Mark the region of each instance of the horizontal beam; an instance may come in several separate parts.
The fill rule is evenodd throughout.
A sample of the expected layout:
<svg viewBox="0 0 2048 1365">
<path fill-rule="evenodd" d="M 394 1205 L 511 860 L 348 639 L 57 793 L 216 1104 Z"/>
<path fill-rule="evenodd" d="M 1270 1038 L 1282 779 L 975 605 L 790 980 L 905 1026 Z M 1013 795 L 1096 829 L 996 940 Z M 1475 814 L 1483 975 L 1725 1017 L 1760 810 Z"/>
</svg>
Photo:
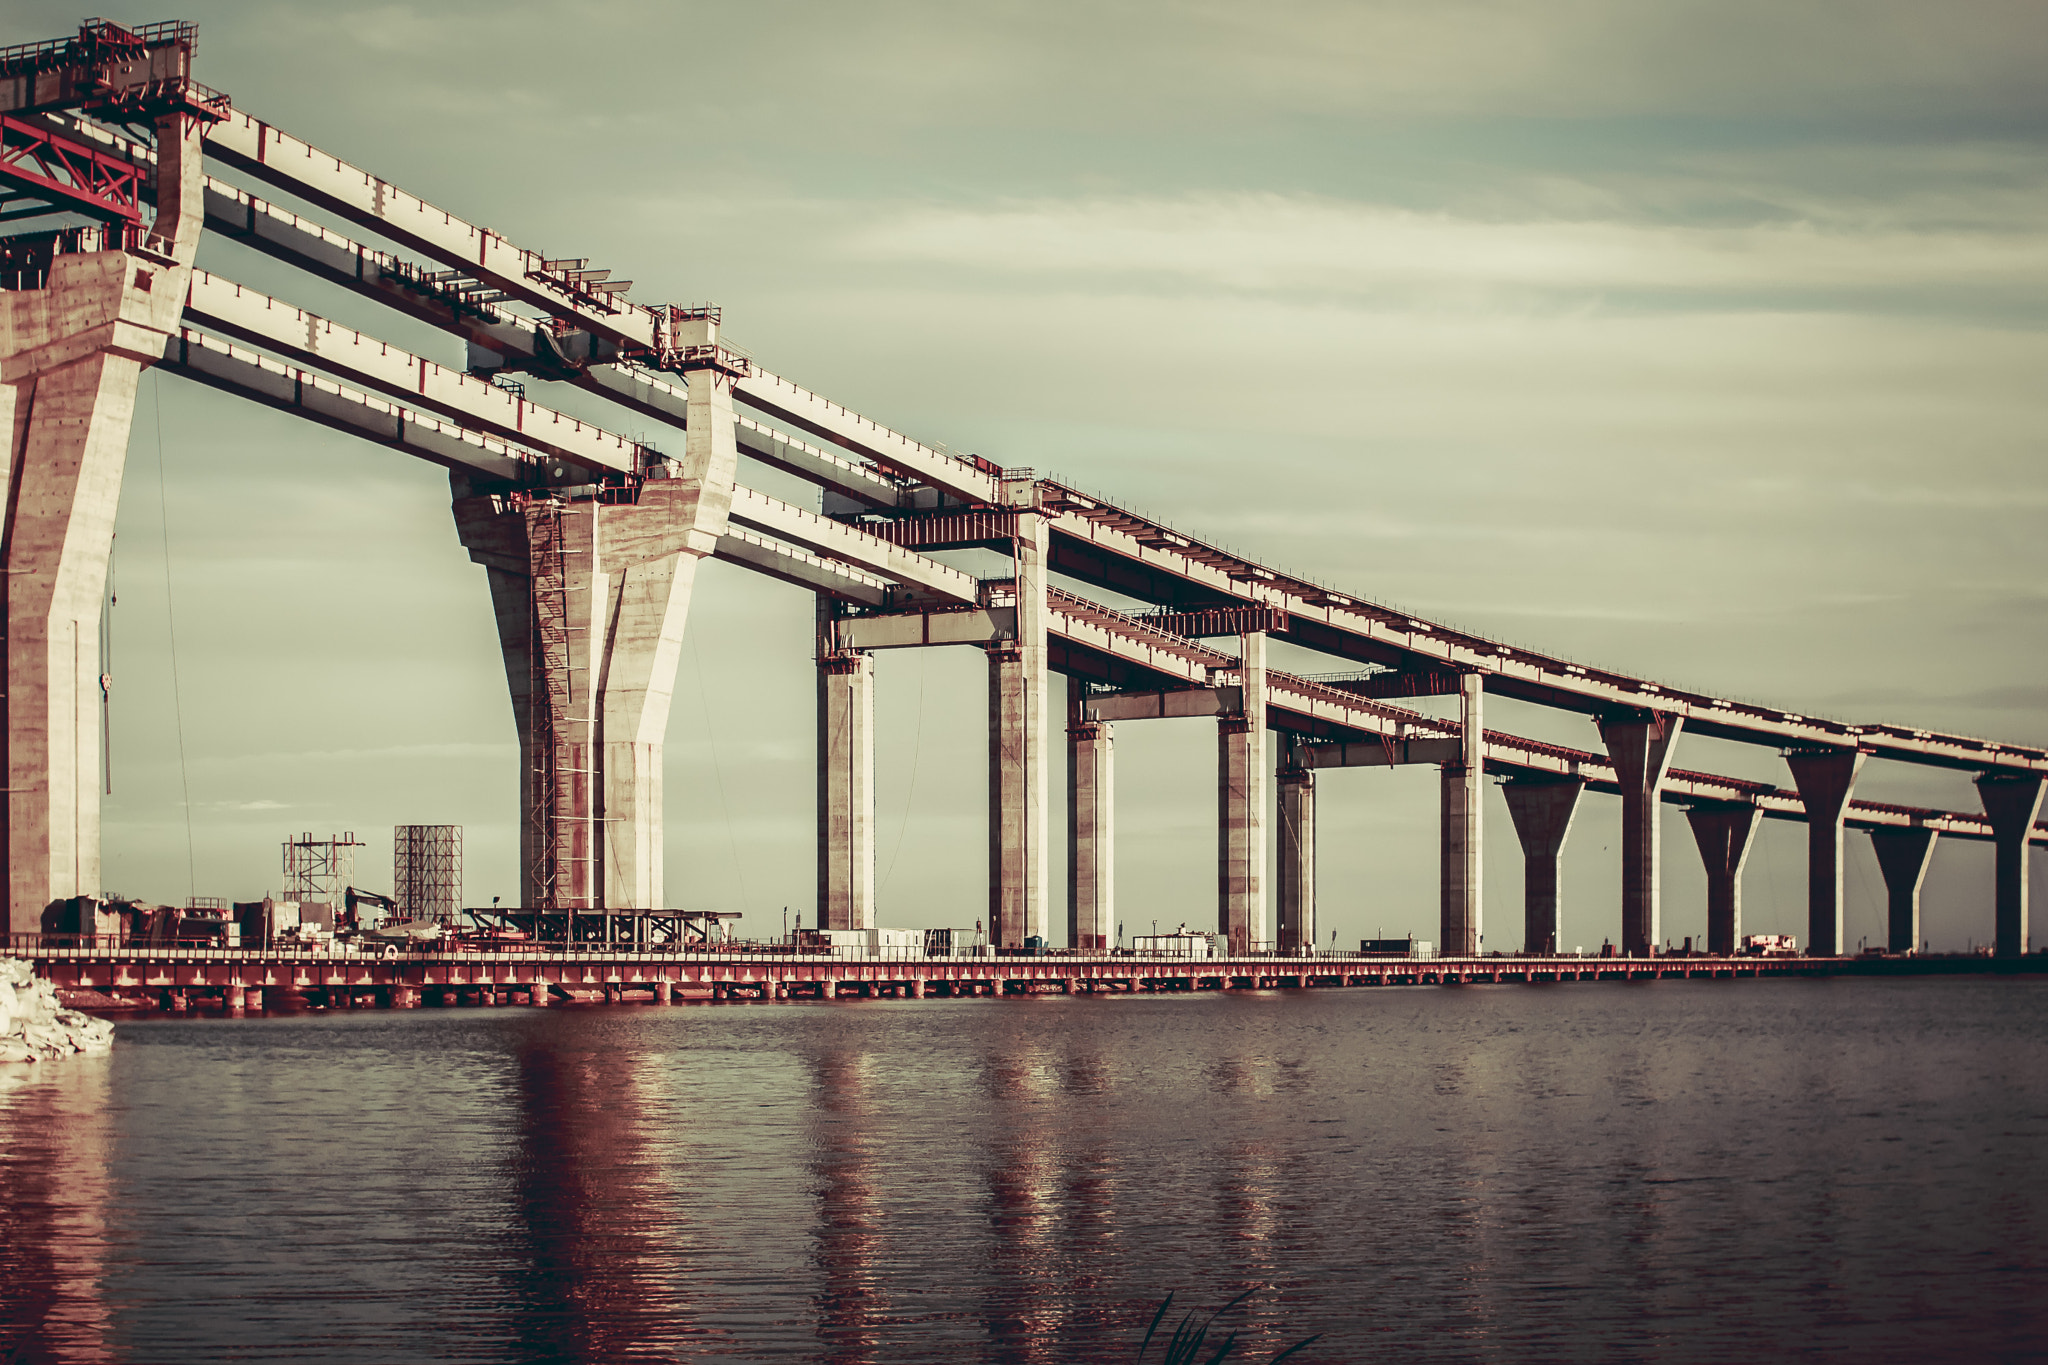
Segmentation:
<svg viewBox="0 0 2048 1365">
<path fill-rule="evenodd" d="M 883 579 L 859 573 L 847 566 L 740 528 L 731 527 L 717 542 L 713 557 L 836 599 L 874 608 L 887 603 L 890 585 Z"/>
<path fill-rule="evenodd" d="M 1299 746 L 1292 751 L 1300 767 L 1316 770 L 1351 767 L 1394 766 L 1413 764 L 1455 764 L 1462 758 L 1462 742 L 1459 738 L 1437 738 L 1309 744 Z"/>
<path fill-rule="evenodd" d="M 976 645 L 1017 638 L 1016 608 L 1012 607 L 977 607 L 967 610 L 901 612 L 844 618 L 835 623 L 836 640 L 841 649 L 860 650 L 952 645 Z"/>
<path fill-rule="evenodd" d="M 729 515 L 730 521 L 824 555 L 944 601 L 979 605 L 980 585 L 976 578 L 846 525 L 790 505 L 745 486 L 736 487 Z"/>
<path fill-rule="evenodd" d="M 1243 710 L 1243 688 L 1234 686 L 1224 686 L 1091 696 L 1083 703 L 1086 720 L 1110 722 L 1149 719 L 1203 717 L 1237 713 Z"/>
</svg>

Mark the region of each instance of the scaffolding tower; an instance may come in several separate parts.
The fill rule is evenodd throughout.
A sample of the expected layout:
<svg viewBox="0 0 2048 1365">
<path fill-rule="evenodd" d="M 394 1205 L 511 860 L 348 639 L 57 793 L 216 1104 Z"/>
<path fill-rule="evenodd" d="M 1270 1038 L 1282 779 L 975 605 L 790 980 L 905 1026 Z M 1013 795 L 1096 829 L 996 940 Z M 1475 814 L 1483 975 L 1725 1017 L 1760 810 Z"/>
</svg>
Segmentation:
<svg viewBox="0 0 2048 1365">
<path fill-rule="evenodd" d="M 463 827 L 459 825 L 400 825 L 394 827 L 394 897 L 400 919 L 454 923 L 461 906 L 463 885 Z"/>
<path fill-rule="evenodd" d="M 536 498 L 525 505 L 530 561 L 531 606 L 529 656 L 528 741 L 532 862 L 528 904 L 533 909 L 575 912 L 595 908 L 594 767 L 592 688 L 588 678 L 586 633 L 573 624 L 570 577 L 566 553 L 565 506 L 555 498 Z"/>
<path fill-rule="evenodd" d="M 286 840 L 283 845 L 284 898 L 292 902 L 339 905 L 344 889 L 353 882 L 354 849 L 365 846 L 350 832 L 317 840 L 310 831 L 296 838 Z"/>
</svg>

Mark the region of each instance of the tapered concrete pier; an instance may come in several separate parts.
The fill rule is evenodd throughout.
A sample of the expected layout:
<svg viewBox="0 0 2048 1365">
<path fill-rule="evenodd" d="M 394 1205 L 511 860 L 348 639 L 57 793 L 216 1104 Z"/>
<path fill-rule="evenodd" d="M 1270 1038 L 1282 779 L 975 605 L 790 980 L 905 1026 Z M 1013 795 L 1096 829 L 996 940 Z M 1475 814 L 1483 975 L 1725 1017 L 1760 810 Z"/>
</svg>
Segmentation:
<svg viewBox="0 0 2048 1365">
<path fill-rule="evenodd" d="M 510 696 L 522 743 L 522 859 L 528 906 L 569 909 L 645 909 L 662 903 L 662 763 L 671 697 L 697 565 L 725 534 L 737 468 L 730 376 L 714 369 L 687 374 L 689 424 L 682 461 L 650 460 L 630 501 L 585 487 L 533 494 L 479 488 L 464 474 L 453 477 L 454 515 L 462 543 L 488 572 Z M 715 342 L 715 324 L 706 322 L 707 345 Z"/>
<path fill-rule="evenodd" d="M 1048 883 L 1050 866 L 1049 825 L 1045 764 L 1048 682 L 1046 586 L 1048 535 L 1045 518 L 1029 505 L 1034 493 L 1027 479 L 1003 486 L 1021 500 L 1013 542 L 1016 636 L 988 645 L 990 696 L 989 924 L 993 944 L 1021 948 L 1030 937 L 1043 941 L 1049 933 Z"/>
<path fill-rule="evenodd" d="M 1277 864 L 1278 948 L 1283 953 L 1312 952 L 1317 942 L 1316 891 L 1316 776 L 1314 771 L 1288 762 L 1278 772 L 1278 860 Z"/>
<path fill-rule="evenodd" d="M 1615 712 L 1598 720 L 1599 730 L 1613 765 L 1622 798 L 1621 863 L 1622 952 L 1628 956 L 1651 956 L 1661 939 L 1661 794 L 1684 718 L 1654 711 Z"/>
<path fill-rule="evenodd" d="M 1896 953 L 1920 952 L 1923 944 L 1921 924 L 1921 892 L 1938 836 L 1936 829 L 1920 827 L 1871 829 L 1871 843 L 1887 888 L 1887 907 L 1888 949 Z"/>
<path fill-rule="evenodd" d="M 1440 931 L 1444 955 L 1477 954 L 1483 934 L 1482 868 L 1483 864 L 1484 695 L 1482 674 L 1466 673 L 1460 679 L 1460 752 L 1458 761 L 1442 766 L 1440 803 Z"/>
<path fill-rule="evenodd" d="M 1266 724 L 1265 667 L 1266 637 L 1262 632 L 1240 635 L 1241 710 L 1218 718 L 1219 903 L 1218 930 L 1235 954 L 1265 945 L 1269 937 L 1265 885 L 1267 851 L 1266 812 L 1270 766 Z"/>
<path fill-rule="evenodd" d="M 185 113 L 157 118 L 156 221 L 145 242 L 130 249 L 56 254 L 43 288 L 0 292 L 0 427 L 8 436 L 0 457 L 0 517 L 0 658 L 4 658 L 0 729 L 6 744 L 0 838 L 6 857 L 7 924 L 12 933 L 38 933 L 46 911 L 71 897 L 101 893 L 100 837 L 102 662 L 99 627 L 114 526 L 140 373 L 163 355 L 167 337 L 177 332 L 200 230 L 203 121 Z"/>
<path fill-rule="evenodd" d="M 817 654 L 817 925 L 829 929 L 873 928 L 875 921 L 875 841 L 874 743 L 875 665 L 872 653 L 841 649 L 837 640 L 832 600 L 821 595 L 818 601 Z"/>
<path fill-rule="evenodd" d="M 1762 812 L 1757 805 L 1745 803 L 1702 803 L 1687 809 L 1688 822 L 1701 855 L 1707 879 L 1708 952 L 1723 955 L 1734 955 L 1742 930 L 1741 905 L 1741 876 Z"/>
<path fill-rule="evenodd" d="M 2039 775 L 1985 774 L 1976 780 L 1981 802 L 1993 829 L 1995 845 L 1995 954 L 2000 957 L 2018 957 L 2030 948 L 2027 863 L 2028 841 L 2042 804 L 2044 781 Z"/>
<path fill-rule="evenodd" d="M 1523 952 L 1548 954 L 1556 951 L 1559 928 L 1559 858 L 1585 784 L 1581 779 L 1522 776 L 1508 782 L 1502 789 L 1524 854 L 1525 923 Z"/>
<path fill-rule="evenodd" d="M 1859 750 L 1815 749 L 1790 752 L 1785 756 L 1805 805 L 1808 842 L 1808 954 L 1833 955 L 1842 951 L 1844 821 L 1850 794 L 1865 757 Z"/>
<path fill-rule="evenodd" d="M 1085 718 L 1081 684 L 1069 679 L 1067 741 L 1069 885 L 1068 890 L 1068 944 L 1079 951 L 1107 949 L 1114 932 L 1114 777 L 1112 724 Z"/>
</svg>

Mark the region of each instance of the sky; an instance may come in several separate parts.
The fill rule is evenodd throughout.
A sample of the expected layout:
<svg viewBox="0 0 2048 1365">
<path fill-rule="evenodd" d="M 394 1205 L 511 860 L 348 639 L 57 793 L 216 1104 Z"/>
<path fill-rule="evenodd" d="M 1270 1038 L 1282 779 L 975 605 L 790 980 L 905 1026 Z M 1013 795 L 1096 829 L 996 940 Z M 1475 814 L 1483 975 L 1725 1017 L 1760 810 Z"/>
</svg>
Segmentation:
<svg viewBox="0 0 2048 1365">
<path fill-rule="evenodd" d="M 1059 476 L 1281 568 L 1478 632 L 1656 679 L 1797 710 L 2048 744 L 2043 529 L 2047 523 L 2048 29 L 2037 3 L 1517 3 L 1183 4 L 335 4 L 196 3 L 199 76 L 253 114 L 524 245 L 614 268 L 642 302 L 721 303 L 729 336 L 774 371 L 909 434 Z M 285 836 L 355 830 L 361 885 L 386 886 L 393 823 L 464 824 L 469 902 L 516 898 L 516 752 L 482 573 L 455 543 L 441 471 L 168 376 L 149 378 L 138 407 L 118 528 L 106 886 L 154 900 L 275 890 Z M 667 755 L 669 903 L 745 911 L 744 932 L 768 936 L 813 904 L 813 685 L 808 595 L 713 562 L 698 576 Z M 880 660 L 879 922 L 963 926 L 985 917 L 985 664 L 964 648 Z M 1129 932 L 1214 921 L 1214 742 L 1205 721 L 1119 727 L 1117 916 Z M 1436 934 L 1436 773 L 1422 770 L 1326 774 L 1321 801 L 1321 935 Z M 1588 796 L 1564 853 L 1563 945 L 1619 937 L 1615 801 Z M 457 364 L 459 346 L 287 274 L 229 242 L 208 242 L 201 265 Z M 1989 848 L 1944 844 L 1927 882 L 1928 937 L 1956 949 L 1990 935 Z M 1804 933 L 1802 829 L 1769 825 L 1745 878 L 1746 928 Z M 1487 947 L 1519 946 L 1521 865 L 1500 796 L 1488 794 Z M 1682 814 L 1665 815 L 1665 934 L 1704 933 L 1704 884 Z M 1975 809 L 1967 774 L 1871 763 L 1859 796 Z M 1775 750 L 1685 738 L 1675 764 L 1791 784 Z M 1850 836 L 1847 941 L 1882 937 L 1883 888 L 1865 839 Z M 1588 720 L 1495 701 L 1489 725 L 1594 749 Z M 11 6 L 7 42 L 59 35 L 79 16 L 34 0 Z M 1276 648 L 1277 667 L 1339 666 Z M 602 415 L 549 385 L 538 400 Z"/>
</svg>

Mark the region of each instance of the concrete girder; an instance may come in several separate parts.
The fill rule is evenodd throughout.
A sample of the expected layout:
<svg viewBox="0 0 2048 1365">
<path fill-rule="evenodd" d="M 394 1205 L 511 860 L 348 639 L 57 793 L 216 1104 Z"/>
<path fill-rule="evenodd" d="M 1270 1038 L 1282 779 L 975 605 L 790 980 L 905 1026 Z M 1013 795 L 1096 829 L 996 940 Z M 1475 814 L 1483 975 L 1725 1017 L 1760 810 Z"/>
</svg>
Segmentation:
<svg viewBox="0 0 2048 1365">
<path fill-rule="evenodd" d="M 1216 686 L 1141 692 L 1123 692 L 1088 697 L 1082 704 L 1083 713 L 1088 720 L 1107 722 L 1132 720 L 1242 715 L 1245 711 L 1243 687 L 1238 686 Z"/>
<path fill-rule="evenodd" d="M 837 628 L 843 624 L 829 600 L 821 597 L 817 607 L 817 927 L 825 929 L 871 929 L 875 922 L 875 668 L 873 655 L 849 647 Z"/>
<path fill-rule="evenodd" d="M 864 650 L 952 645 L 983 645 L 1016 638 L 1018 615 L 1014 606 L 989 606 L 964 609 L 882 613 L 841 619 L 836 628 L 844 647 Z"/>
<path fill-rule="evenodd" d="M 1113 725 L 1088 714 L 1078 684 L 1068 682 L 1067 750 L 1069 883 L 1068 888 L 1068 944 L 1078 951 L 1102 951 L 1109 948 L 1114 924 L 1114 756 Z"/>
<path fill-rule="evenodd" d="M 1224 937 L 1232 954 L 1266 946 L 1270 939 L 1265 882 L 1267 855 L 1266 807 L 1272 766 L 1268 753 L 1265 672 L 1266 635 L 1257 631 L 1241 636 L 1238 668 L 1239 710 L 1218 717 L 1218 845 L 1219 867 L 1218 933 Z"/>
<path fill-rule="evenodd" d="M 1722 955 L 1734 955 L 1741 938 L 1741 874 L 1763 812 L 1753 803 L 1700 803 L 1687 809 L 1687 819 L 1703 861 L 1707 882 L 1708 951 Z"/>
<path fill-rule="evenodd" d="M 1014 638 L 989 644 L 989 753 L 990 939 L 997 946 L 1022 948 L 1031 937 L 1044 941 L 1049 931 L 1048 885 L 1050 859 L 1045 757 L 1048 692 L 1048 617 L 1044 520 L 1034 514 L 1020 516 L 1013 546 L 1013 586 L 1017 626 Z"/>
<path fill-rule="evenodd" d="M 1808 953 L 1830 957 L 1842 951 L 1843 901 L 1843 831 L 1850 790 L 1866 756 L 1856 749 L 1814 749 L 1789 752 L 1786 757 L 1805 808 L 1808 839 Z"/>
<path fill-rule="evenodd" d="M 714 557 L 796 586 L 824 594 L 838 600 L 870 607 L 880 606 L 888 600 L 890 585 L 886 580 L 758 534 L 728 525 L 726 533 L 719 538 Z"/>
<path fill-rule="evenodd" d="M 186 114 L 158 119 L 157 202 L 162 205 L 145 255 L 117 250 L 56 256 L 44 288 L 0 293 L 0 425 L 7 437 L 0 468 L 0 743 L 4 743 L 5 792 L 0 794 L 0 844 L 6 859 L 6 916 L 9 932 L 38 932 L 52 903 L 100 891 L 100 710 L 106 699 L 99 627 L 115 518 L 140 372 L 156 361 L 176 324 L 197 240 L 200 125 Z"/>
<path fill-rule="evenodd" d="M 1460 679 L 1460 752 L 1457 763 L 1446 763 L 1441 770 L 1440 835 L 1440 931 L 1444 955 L 1469 956 L 1479 953 L 1483 937 L 1483 807 L 1485 748 L 1483 716 L 1484 678 L 1472 672 Z"/>
<path fill-rule="evenodd" d="M 1921 892 L 1939 832 L 1927 826 L 1870 830 L 1871 843 L 1887 888 L 1887 915 L 1888 949 L 1898 954 L 1921 950 Z"/>
<path fill-rule="evenodd" d="M 1347 742 L 1302 744 L 1294 752 L 1299 763 L 1305 769 L 1318 770 L 1352 767 L 1401 766 L 1419 764 L 1447 765 L 1461 762 L 1464 751 L 1464 738 L 1430 738 L 1370 740 Z"/>
<path fill-rule="evenodd" d="M 1633 711 L 1602 717 L 1598 723 L 1622 799 L 1621 862 L 1622 952 L 1628 957 L 1652 955 L 1661 939 L 1661 837 L 1660 800 L 1684 718 L 1662 712 Z"/>
<path fill-rule="evenodd" d="M 850 526 L 795 507 L 745 487 L 736 487 L 732 498 L 730 517 L 736 523 L 840 560 L 946 602 L 980 604 L 981 586 L 974 577 Z"/>
<path fill-rule="evenodd" d="M 1578 778 L 1527 774 L 1511 779 L 1502 789 L 1524 856 L 1525 926 L 1523 952 L 1555 954 L 1560 921 L 1559 884 L 1559 858 L 1586 783 Z"/>
<path fill-rule="evenodd" d="M 2018 776 L 1987 772 L 1976 783 L 1987 818 L 1993 827 L 1996 851 L 1995 880 L 1995 954 L 2000 957 L 2017 957 L 2029 951 L 2030 931 L 2028 908 L 2027 846 L 2043 801 L 2044 779 L 2035 775 Z"/>
</svg>

